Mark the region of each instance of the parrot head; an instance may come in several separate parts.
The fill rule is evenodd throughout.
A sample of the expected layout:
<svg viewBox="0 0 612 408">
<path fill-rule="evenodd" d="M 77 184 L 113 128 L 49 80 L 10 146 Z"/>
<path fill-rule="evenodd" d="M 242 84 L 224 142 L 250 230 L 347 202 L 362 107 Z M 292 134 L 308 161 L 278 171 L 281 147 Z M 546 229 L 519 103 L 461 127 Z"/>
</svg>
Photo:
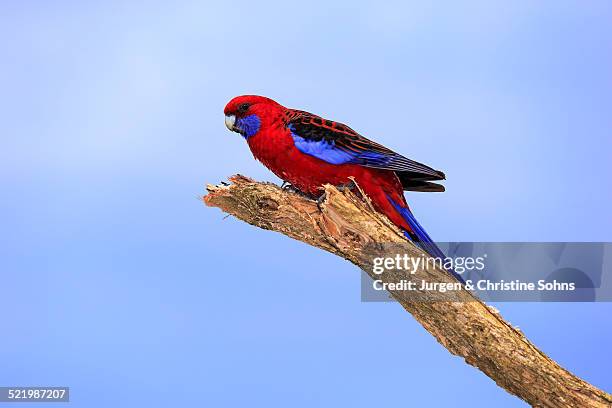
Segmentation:
<svg viewBox="0 0 612 408">
<path fill-rule="evenodd" d="M 246 139 L 255 135 L 261 127 L 263 122 L 267 122 L 273 118 L 275 114 L 282 110 L 282 106 L 271 99 L 266 97 L 254 95 L 244 95 L 236 97 L 229 101 L 224 110 L 226 127 L 231 131 L 239 133 Z"/>
</svg>

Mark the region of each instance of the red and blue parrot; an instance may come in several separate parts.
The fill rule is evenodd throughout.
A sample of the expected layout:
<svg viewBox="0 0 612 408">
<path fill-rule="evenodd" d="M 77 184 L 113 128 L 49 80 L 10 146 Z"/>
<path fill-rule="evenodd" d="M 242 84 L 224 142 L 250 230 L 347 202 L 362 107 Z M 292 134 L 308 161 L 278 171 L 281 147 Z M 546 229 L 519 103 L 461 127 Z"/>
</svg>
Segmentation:
<svg viewBox="0 0 612 408">
<path fill-rule="evenodd" d="M 353 179 L 370 199 L 374 207 L 389 218 L 411 240 L 432 256 L 444 259 L 444 255 L 413 215 L 404 197 L 403 191 L 443 192 L 444 186 L 432 182 L 446 179 L 444 173 L 412 160 L 362 136 L 344 124 L 332 121 L 304 111 L 286 108 L 268 97 L 252 95 L 234 97 L 224 108 L 225 122 L 228 129 L 243 136 L 255 158 L 261 162 L 278 177 L 304 193 L 314 196 L 320 195 L 324 184 L 339 186 L 350 185 Z"/>
</svg>

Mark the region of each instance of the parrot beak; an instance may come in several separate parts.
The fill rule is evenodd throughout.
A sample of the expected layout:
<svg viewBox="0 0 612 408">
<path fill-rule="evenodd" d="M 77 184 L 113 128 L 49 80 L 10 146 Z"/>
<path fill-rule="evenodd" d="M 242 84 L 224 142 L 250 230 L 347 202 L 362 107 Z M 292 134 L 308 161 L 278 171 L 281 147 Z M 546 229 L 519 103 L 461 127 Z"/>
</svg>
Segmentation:
<svg viewBox="0 0 612 408">
<path fill-rule="evenodd" d="M 225 124 L 227 128 L 231 131 L 235 131 L 234 125 L 235 123 L 235 115 L 226 115 L 225 118 Z"/>
</svg>

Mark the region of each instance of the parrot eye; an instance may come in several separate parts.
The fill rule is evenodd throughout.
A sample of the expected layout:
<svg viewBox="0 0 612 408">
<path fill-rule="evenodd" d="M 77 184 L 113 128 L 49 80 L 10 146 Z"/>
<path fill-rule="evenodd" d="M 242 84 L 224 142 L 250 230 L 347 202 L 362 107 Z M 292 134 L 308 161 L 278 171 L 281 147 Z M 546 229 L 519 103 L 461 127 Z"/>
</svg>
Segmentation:
<svg viewBox="0 0 612 408">
<path fill-rule="evenodd" d="M 245 113 L 248 109 L 250 105 L 248 103 L 244 103 L 239 105 L 238 110 L 239 113 Z"/>
</svg>

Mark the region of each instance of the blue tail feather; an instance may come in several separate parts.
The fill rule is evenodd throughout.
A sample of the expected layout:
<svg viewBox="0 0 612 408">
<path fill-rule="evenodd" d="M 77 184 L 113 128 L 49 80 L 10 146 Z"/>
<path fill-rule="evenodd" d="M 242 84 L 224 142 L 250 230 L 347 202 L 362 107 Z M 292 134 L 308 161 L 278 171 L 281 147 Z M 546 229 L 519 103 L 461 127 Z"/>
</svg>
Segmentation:
<svg viewBox="0 0 612 408">
<path fill-rule="evenodd" d="M 409 209 L 401 206 L 388 196 L 387 198 L 408 224 L 413 232 L 414 236 L 412 236 L 406 231 L 404 231 L 404 235 L 410 240 L 414 242 L 431 256 L 437 258 L 444 260 L 446 256 L 442 251 L 435 243 L 419 223 Z M 449 268 L 449 272 L 458 279 L 461 283 L 465 283 L 462 277 L 453 270 Z M 412 239 L 416 236 L 417 240 Z"/>
</svg>

